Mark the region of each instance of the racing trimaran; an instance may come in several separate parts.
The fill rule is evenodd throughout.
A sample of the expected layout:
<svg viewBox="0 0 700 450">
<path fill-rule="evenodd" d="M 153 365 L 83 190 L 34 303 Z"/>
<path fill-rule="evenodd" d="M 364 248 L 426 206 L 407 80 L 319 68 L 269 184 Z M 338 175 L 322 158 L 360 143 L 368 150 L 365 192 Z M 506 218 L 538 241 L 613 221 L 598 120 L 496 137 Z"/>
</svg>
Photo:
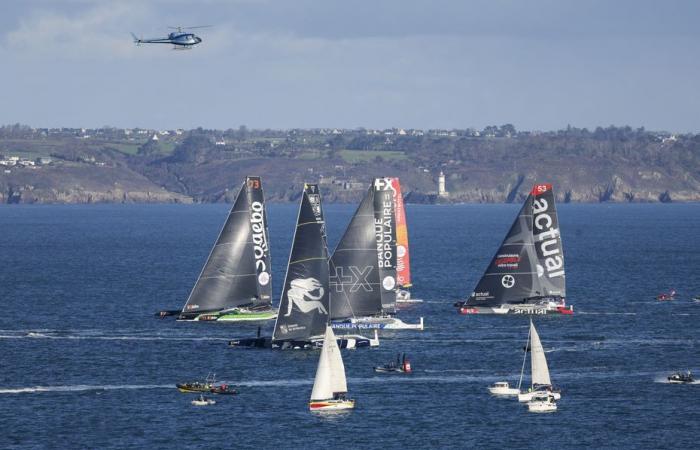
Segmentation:
<svg viewBox="0 0 700 450">
<path fill-rule="evenodd" d="M 370 187 L 351 220 L 344 234 L 330 259 L 331 313 L 332 325 L 334 329 L 368 328 L 381 329 L 423 329 L 423 319 L 417 324 L 408 324 L 396 317 L 397 258 L 395 202 L 395 192 L 390 178 L 377 178 Z"/>
<path fill-rule="evenodd" d="M 573 314 L 573 307 L 565 305 L 566 288 L 563 250 L 552 184 L 547 183 L 534 185 L 510 230 L 468 300 L 454 304 L 462 314 Z"/>
<path fill-rule="evenodd" d="M 248 176 L 244 182 L 204 266 L 177 320 L 208 321 L 256 321 L 272 319 L 277 315 L 271 304 L 271 264 L 266 213 L 261 178 L 256 176 Z"/>
</svg>

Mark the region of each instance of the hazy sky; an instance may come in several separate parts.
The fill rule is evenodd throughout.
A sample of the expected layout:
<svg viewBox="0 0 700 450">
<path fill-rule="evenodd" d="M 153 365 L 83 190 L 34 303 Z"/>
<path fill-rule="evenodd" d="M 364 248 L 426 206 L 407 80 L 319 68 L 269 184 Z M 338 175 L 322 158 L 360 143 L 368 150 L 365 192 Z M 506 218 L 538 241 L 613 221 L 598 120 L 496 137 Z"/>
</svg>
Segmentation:
<svg viewBox="0 0 700 450">
<path fill-rule="evenodd" d="M 255 128 L 330 127 L 480 128 L 489 124 L 514 123 L 518 129 L 555 129 L 571 125 L 583 127 L 622 125 L 672 131 L 700 132 L 700 1 L 550 1 L 382 0 L 94 1 L 4 0 L 0 8 L 0 124 L 21 122 L 35 126 L 230 128 L 243 124 Z M 215 27 L 196 31 L 205 41 L 193 51 L 172 51 L 169 46 L 134 46 L 129 31 L 148 37 L 165 35 L 168 25 L 210 25 Z"/>
</svg>

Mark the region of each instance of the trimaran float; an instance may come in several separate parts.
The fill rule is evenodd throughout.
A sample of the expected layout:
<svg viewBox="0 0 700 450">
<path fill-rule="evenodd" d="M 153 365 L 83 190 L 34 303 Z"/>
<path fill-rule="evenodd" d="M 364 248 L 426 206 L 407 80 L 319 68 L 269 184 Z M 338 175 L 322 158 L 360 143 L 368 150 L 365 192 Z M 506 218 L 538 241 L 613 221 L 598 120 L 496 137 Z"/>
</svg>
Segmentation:
<svg viewBox="0 0 700 450">
<path fill-rule="evenodd" d="M 462 314 L 573 314 L 573 307 L 566 306 L 565 275 L 563 250 L 552 184 L 536 184 L 531 191 L 506 237 L 471 295 L 466 301 L 455 304 Z"/>
<path fill-rule="evenodd" d="M 178 320 L 195 321 L 256 321 L 272 319 L 277 315 L 271 304 L 271 266 L 267 222 L 262 186 L 260 177 L 249 176 L 245 180 L 231 209 L 224 225 L 194 286 L 183 308 L 179 313 Z M 169 315 L 166 310 L 159 315 Z"/>
<path fill-rule="evenodd" d="M 262 336 L 230 340 L 229 345 L 235 347 L 277 348 L 282 349 L 312 348 L 322 346 L 329 317 L 329 288 L 330 284 L 328 254 L 326 241 L 325 226 L 320 195 L 317 184 L 306 184 L 302 193 L 298 216 L 277 318 L 272 336 Z M 375 333 L 375 339 L 370 339 L 360 335 L 343 335 L 338 338 L 338 346 L 350 348 L 379 345 Z"/>
<path fill-rule="evenodd" d="M 333 329 L 361 328 L 366 329 L 423 329 L 423 319 L 417 324 L 408 324 L 396 317 L 397 275 L 397 234 L 395 208 L 395 192 L 391 178 L 377 178 L 370 187 L 351 220 L 343 236 L 339 242 L 330 260 L 331 282 L 331 315 Z"/>
</svg>

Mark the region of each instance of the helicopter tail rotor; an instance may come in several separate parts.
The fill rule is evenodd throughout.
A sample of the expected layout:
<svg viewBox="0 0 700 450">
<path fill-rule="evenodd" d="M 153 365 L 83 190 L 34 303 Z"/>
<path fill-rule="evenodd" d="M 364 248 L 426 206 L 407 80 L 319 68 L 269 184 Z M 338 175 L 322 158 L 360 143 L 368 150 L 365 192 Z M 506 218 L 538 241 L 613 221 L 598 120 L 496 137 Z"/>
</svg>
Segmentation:
<svg viewBox="0 0 700 450">
<path fill-rule="evenodd" d="M 138 38 L 132 31 L 131 36 L 133 37 L 134 43 L 138 46 L 140 46 L 142 39 Z"/>
</svg>

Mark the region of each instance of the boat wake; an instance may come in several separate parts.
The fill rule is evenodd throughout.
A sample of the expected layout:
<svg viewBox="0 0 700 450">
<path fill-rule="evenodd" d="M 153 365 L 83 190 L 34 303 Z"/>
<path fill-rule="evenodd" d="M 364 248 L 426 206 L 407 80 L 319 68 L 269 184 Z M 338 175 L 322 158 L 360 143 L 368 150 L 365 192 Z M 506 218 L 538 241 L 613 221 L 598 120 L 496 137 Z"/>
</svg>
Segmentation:
<svg viewBox="0 0 700 450">
<path fill-rule="evenodd" d="M 672 383 L 668 381 L 667 376 L 659 376 L 654 379 L 655 384 L 656 383 L 666 384 L 689 385 L 698 385 L 700 384 L 700 380 L 696 380 L 691 382 L 683 383 Z"/>
<path fill-rule="evenodd" d="M 637 313 L 635 312 L 601 312 L 589 311 L 591 312 L 577 310 L 576 313 L 578 315 L 614 315 L 612 316 L 621 315 L 637 315 Z"/>
<path fill-rule="evenodd" d="M 122 390 L 149 389 L 169 389 L 174 387 L 174 385 L 170 384 L 168 385 L 75 385 L 53 386 L 41 386 L 14 388 L 0 388 L 0 394 L 14 394 L 33 393 L 56 392 L 72 392 L 95 391 Z"/>
<path fill-rule="evenodd" d="M 6 332 L 0 335 L 0 339 L 42 339 L 65 340 L 96 340 L 119 341 L 215 341 L 226 342 L 230 339 L 224 337 L 202 336 L 190 336 L 156 335 L 123 334 L 115 335 L 85 331 L 65 331 L 49 330 L 35 331 L 3 330 Z"/>
</svg>

